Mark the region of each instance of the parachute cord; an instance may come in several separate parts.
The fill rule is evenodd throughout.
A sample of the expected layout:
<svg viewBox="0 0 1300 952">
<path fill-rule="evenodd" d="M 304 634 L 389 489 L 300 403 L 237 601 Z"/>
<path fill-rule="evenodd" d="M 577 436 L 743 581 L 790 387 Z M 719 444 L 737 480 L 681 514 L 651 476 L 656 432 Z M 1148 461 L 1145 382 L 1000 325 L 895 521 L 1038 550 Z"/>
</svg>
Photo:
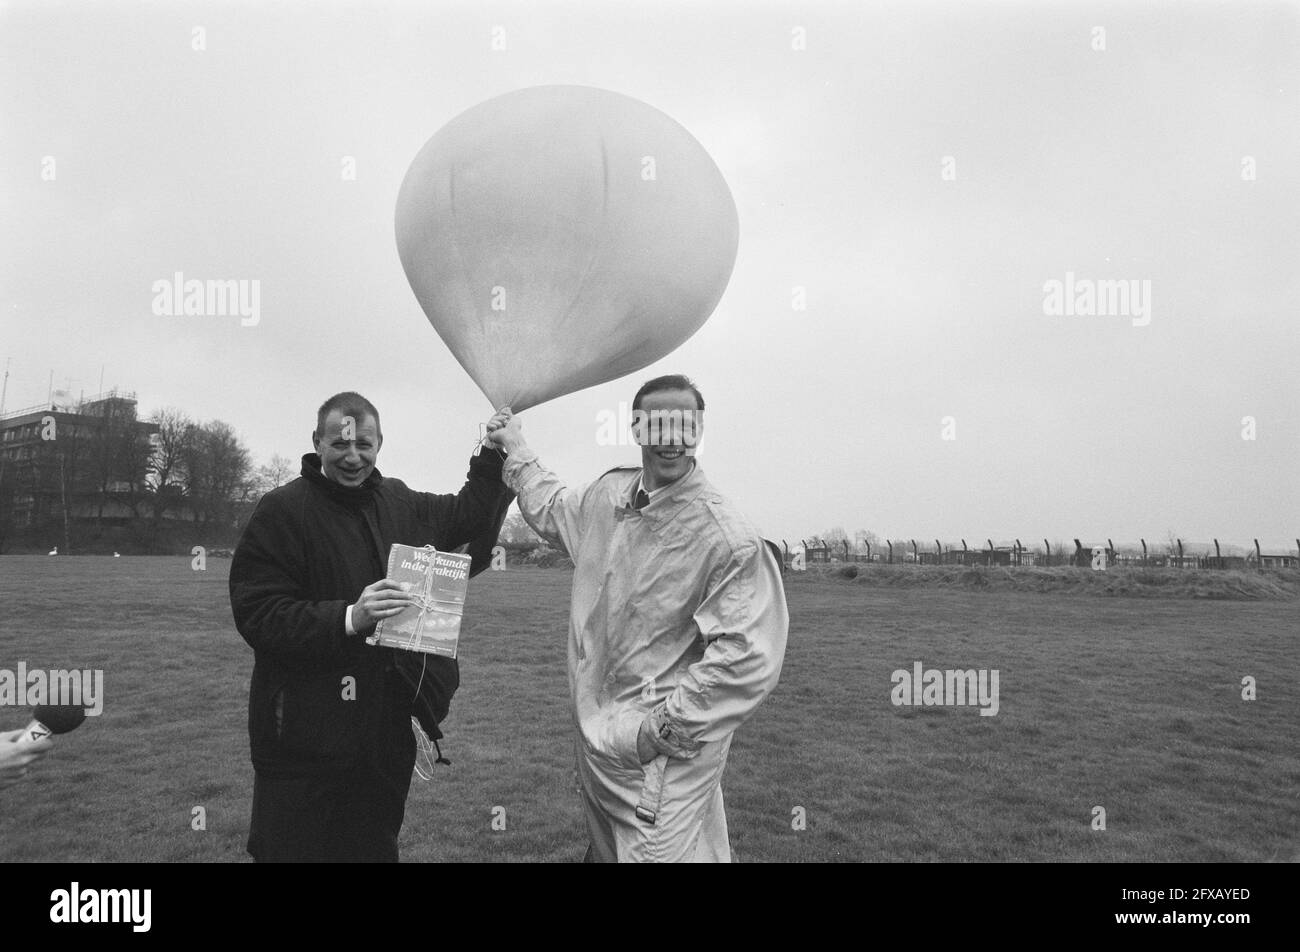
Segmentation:
<svg viewBox="0 0 1300 952">
<path fill-rule="evenodd" d="M 412 725 L 416 738 L 418 754 L 414 767 L 416 773 L 422 781 L 428 782 L 432 781 L 433 766 L 431 762 L 432 756 L 430 749 L 430 742 L 416 719 L 412 717 Z"/>
<path fill-rule="evenodd" d="M 440 748 L 437 760 L 433 760 L 433 754 L 430 745 L 430 741 L 416 717 L 412 716 L 412 728 L 416 738 L 419 755 L 414 766 L 416 773 L 424 782 L 432 781 L 433 763 L 441 762 L 450 763 L 442 758 Z M 427 667 L 427 654 L 423 654 L 421 674 L 412 701 L 413 706 L 418 699 L 420 690 Z"/>
</svg>

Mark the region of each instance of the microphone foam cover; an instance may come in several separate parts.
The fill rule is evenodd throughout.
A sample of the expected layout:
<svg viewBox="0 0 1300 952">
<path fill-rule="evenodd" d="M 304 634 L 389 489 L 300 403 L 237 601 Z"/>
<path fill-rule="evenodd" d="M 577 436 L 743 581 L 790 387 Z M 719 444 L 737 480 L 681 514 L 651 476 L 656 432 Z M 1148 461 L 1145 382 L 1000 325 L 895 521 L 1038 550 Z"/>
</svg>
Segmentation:
<svg viewBox="0 0 1300 952">
<path fill-rule="evenodd" d="M 63 734 L 71 731 L 80 726 L 86 717 L 84 707 L 71 705 L 39 705 L 34 709 L 33 718 L 49 728 L 52 734 Z"/>
</svg>

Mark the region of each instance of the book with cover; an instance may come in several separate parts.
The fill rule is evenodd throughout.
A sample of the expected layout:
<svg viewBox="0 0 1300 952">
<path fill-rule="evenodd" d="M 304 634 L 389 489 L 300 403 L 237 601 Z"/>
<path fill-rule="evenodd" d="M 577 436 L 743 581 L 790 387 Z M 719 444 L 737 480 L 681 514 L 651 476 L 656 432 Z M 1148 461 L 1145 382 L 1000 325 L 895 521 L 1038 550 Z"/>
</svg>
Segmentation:
<svg viewBox="0 0 1300 952">
<path fill-rule="evenodd" d="M 366 639 L 367 643 L 415 651 L 421 651 L 455 658 L 470 570 L 471 556 L 463 554 L 439 552 L 431 546 L 419 548 L 395 543 L 390 550 L 386 576 L 399 583 L 402 589 L 415 595 L 415 602 L 397 614 L 379 621 L 373 634 Z"/>
</svg>

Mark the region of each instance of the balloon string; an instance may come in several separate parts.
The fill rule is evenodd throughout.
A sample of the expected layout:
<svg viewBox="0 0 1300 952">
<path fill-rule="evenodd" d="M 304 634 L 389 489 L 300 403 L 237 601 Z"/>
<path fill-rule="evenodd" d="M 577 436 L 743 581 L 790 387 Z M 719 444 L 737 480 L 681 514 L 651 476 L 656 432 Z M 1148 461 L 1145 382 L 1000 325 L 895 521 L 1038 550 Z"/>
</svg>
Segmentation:
<svg viewBox="0 0 1300 952">
<path fill-rule="evenodd" d="M 412 727 L 416 735 L 418 749 L 424 756 L 426 765 L 429 759 L 428 746 L 428 739 L 419 723 L 418 719 L 412 716 Z M 417 703 L 427 665 L 428 656 L 426 653 L 422 659 L 422 666 L 420 678 L 416 686 L 412 701 L 413 704 Z M 432 779 L 432 769 L 430 765 L 428 776 L 420 767 L 418 758 L 415 769 L 420 778 L 426 782 Z"/>
<path fill-rule="evenodd" d="M 507 457 L 498 448 L 485 442 L 487 436 L 485 423 L 479 423 L 479 437 L 472 452 L 472 456 L 478 457 L 485 446 L 491 448 L 504 461 Z"/>
</svg>

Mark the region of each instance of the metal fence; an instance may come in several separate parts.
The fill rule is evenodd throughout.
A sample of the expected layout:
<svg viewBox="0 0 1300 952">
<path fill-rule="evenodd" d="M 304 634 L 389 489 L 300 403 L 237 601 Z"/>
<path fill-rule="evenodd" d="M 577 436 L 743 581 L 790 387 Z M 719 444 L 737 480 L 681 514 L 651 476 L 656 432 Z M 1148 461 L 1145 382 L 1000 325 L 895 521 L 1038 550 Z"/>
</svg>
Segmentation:
<svg viewBox="0 0 1300 952">
<path fill-rule="evenodd" d="M 1072 549 L 1058 545 L 1055 549 L 1045 538 L 1041 546 L 1024 546 L 1018 538 L 1011 543 L 998 545 L 988 538 L 981 547 L 970 547 L 964 539 L 958 544 L 946 544 L 936 539 L 920 543 L 916 540 L 854 543 L 844 540 L 800 539 L 792 546 L 782 539 L 785 566 L 790 567 L 798 557 L 803 564 L 868 563 L 912 565 L 1020 566 L 1067 566 L 1098 568 L 1109 566 L 1196 569 L 1250 569 L 1269 568 L 1300 569 L 1300 538 L 1296 539 L 1296 550 L 1282 552 L 1263 551 L 1257 538 L 1252 549 L 1242 554 L 1225 554 L 1217 538 L 1212 541 L 1213 555 L 1209 545 L 1185 546 L 1182 539 L 1160 544 L 1159 552 L 1142 538 L 1138 544 L 1117 548 L 1111 540 L 1089 544 L 1075 538 Z"/>
</svg>

